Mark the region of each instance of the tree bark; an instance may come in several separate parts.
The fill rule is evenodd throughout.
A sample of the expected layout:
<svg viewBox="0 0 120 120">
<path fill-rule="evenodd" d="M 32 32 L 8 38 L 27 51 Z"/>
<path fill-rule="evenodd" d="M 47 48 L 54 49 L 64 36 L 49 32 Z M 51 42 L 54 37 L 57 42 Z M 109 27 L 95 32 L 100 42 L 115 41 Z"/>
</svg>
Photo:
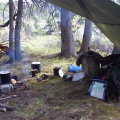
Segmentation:
<svg viewBox="0 0 120 120">
<path fill-rule="evenodd" d="M 23 6 L 23 0 L 19 0 L 18 3 L 18 7 L 17 16 L 15 30 L 15 57 L 16 61 L 19 61 L 21 58 L 21 53 L 20 40 L 20 36 L 21 24 L 22 19 L 21 21 L 22 18 Z"/>
<path fill-rule="evenodd" d="M 13 23 L 13 0 L 9 0 L 9 21 L 10 25 L 9 32 L 9 59 L 12 64 L 15 60 L 14 48 L 13 41 L 13 34 L 14 30 Z"/>
<path fill-rule="evenodd" d="M 64 9 L 61 9 L 61 55 L 64 57 L 70 57 L 71 55 L 75 55 L 75 47 L 73 37 L 72 27 L 71 18 L 70 12 Z"/>
<path fill-rule="evenodd" d="M 86 19 L 85 20 L 85 25 L 84 32 L 83 39 L 81 47 L 80 52 L 87 51 L 88 51 L 88 48 L 90 48 L 91 44 L 92 28 L 92 22 L 90 20 Z"/>
</svg>

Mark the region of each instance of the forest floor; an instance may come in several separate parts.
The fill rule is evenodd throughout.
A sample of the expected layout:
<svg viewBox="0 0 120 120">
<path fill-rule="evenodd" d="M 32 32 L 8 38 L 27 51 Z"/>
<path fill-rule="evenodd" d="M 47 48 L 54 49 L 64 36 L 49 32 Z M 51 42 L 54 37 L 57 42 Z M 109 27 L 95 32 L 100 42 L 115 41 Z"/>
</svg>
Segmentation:
<svg viewBox="0 0 120 120">
<path fill-rule="evenodd" d="M 53 73 L 53 68 L 56 67 L 61 67 L 66 74 L 70 74 L 68 72 L 68 65 L 71 64 L 75 65 L 76 59 L 77 58 L 71 57 L 68 59 L 62 58 L 57 54 L 52 54 L 55 53 L 59 53 L 61 49 L 58 49 L 58 45 L 60 48 L 60 45 L 58 41 L 58 38 L 52 38 L 48 37 L 50 38 L 42 38 L 42 41 L 35 39 L 35 41 L 27 41 L 26 39 L 26 44 L 23 44 L 24 47 L 26 51 L 22 52 L 25 53 L 22 58 L 20 62 L 16 62 L 13 64 L 9 64 L 5 61 L 8 61 L 8 56 L 4 55 L 1 59 L 0 64 L 0 70 L 9 70 L 12 74 L 16 74 L 18 75 L 18 79 L 25 82 L 25 84 L 29 86 L 29 90 L 25 90 L 17 89 L 12 90 L 10 94 L 0 94 L 0 98 L 1 98 L 12 95 L 17 95 L 17 97 L 2 101 L 0 102 L 2 103 L 13 106 L 17 109 L 13 111 L 0 112 L 0 120 L 120 120 L 120 103 L 112 101 L 108 103 L 96 98 L 91 97 L 87 95 L 86 94 L 91 84 L 90 78 L 86 78 L 79 82 L 65 81 L 59 76 L 54 76 Z M 37 61 L 41 62 L 41 73 L 38 73 L 36 77 L 32 77 L 31 74 L 31 64 L 33 61 Z M 44 74 L 48 75 L 48 78 L 39 82 L 37 79 Z M 44 40 L 47 39 L 47 41 Z M 44 41 L 44 43 L 41 42 Z M 51 47 L 50 49 L 48 48 Z"/>
<path fill-rule="evenodd" d="M 91 81 L 87 78 L 83 79 L 82 81 L 76 82 L 68 81 L 64 81 L 61 77 L 53 75 L 53 69 L 49 67 L 54 59 L 54 61 L 56 61 L 59 66 L 58 60 L 59 62 L 60 60 L 62 65 L 62 58 L 54 56 L 47 56 L 47 60 L 43 57 L 41 57 L 41 73 L 38 73 L 36 77 L 32 77 L 31 74 L 24 76 L 21 72 L 17 71 L 22 71 L 25 69 L 20 69 L 23 65 L 26 69 L 26 64 L 30 64 L 32 61 L 29 60 L 25 61 L 21 61 L 21 64 L 15 63 L 13 65 L 2 62 L 1 65 L 4 63 L 4 67 L 6 65 L 12 72 L 17 74 L 17 72 L 19 77 L 23 75 L 23 77 L 18 79 L 20 79 L 25 80 L 25 84 L 29 86 L 29 90 L 25 90 L 17 89 L 13 90 L 10 94 L 3 95 L 5 96 L 14 95 L 18 95 L 16 96 L 18 97 L 7 100 L 1 101 L 1 103 L 2 103 L 13 106 L 17 109 L 13 111 L 0 112 L 0 120 L 119 120 L 120 118 L 120 103 L 116 103 L 112 101 L 109 103 L 103 101 L 96 98 L 91 97 L 87 95 L 86 94 L 91 84 Z M 75 58 L 70 58 L 69 60 L 65 60 L 68 62 L 67 65 L 64 65 L 63 69 L 68 75 L 68 64 L 75 60 Z M 48 78 L 44 80 L 40 81 L 36 80 L 43 74 L 47 74 Z M 0 98 L 4 97 L 1 93 Z M 66 63 L 65 61 L 64 64 Z M 32 56 L 31 59 L 32 60 Z"/>
</svg>

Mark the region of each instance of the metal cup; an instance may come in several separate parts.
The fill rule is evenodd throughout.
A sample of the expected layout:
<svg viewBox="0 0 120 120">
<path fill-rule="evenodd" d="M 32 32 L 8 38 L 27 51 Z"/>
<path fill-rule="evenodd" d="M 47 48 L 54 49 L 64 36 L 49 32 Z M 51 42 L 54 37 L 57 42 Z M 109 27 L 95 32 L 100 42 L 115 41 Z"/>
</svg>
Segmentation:
<svg viewBox="0 0 120 120">
<path fill-rule="evenodd" d="M 33 77 L 35 77 L 37 72 L 37 70 L 35 69 L 31 69 L 32 78 Z"/>
</svg>

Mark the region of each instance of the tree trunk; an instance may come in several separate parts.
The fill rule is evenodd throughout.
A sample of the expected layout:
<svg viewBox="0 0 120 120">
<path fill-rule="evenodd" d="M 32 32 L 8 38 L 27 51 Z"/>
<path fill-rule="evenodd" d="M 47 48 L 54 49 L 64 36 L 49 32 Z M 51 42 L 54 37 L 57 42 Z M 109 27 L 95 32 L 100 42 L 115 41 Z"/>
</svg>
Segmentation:
<svg viewBox="0 0 120 120">
<path fill-rule="evenodd" d="M 85 25 L 84 32 L 83 39 L 81 47 L 80 52 L 87 51 L 88 51 L 89 47 L 90 49 L 91 43 L 92 29 L 92 22 L 90 20 L 86 19 L 85 20 Z"/>
<path fill-rule="evenodd" d="M 75 55 L 75 47 L 73 37 L 72 27 L 71 18 L 70 12 L 64 9 L 61 9 L 61 55 L 64 57 L 70 57 L 71 55 Z"/>
<path fill-rule="evenodd" d="M 15 60 L 14 48 L 13 41 L 13 34 L 14 30 L 13 23 L 13 0 L 9 0 L 9 21 L 10 25 L 9 32 L 9 59 L 12 64 Z"/>
<path fill-rule="evenodd" d="M 22 16 L 23 8 L 23 0 L 19 0 L 18 2 L 18 6 L 17 17 L 15 29 L 15 57 L 16 61 L 19 61 L 21 58 L 21 52 L 20 41 L 20 37 L 21 23 Z"/>
</svg>

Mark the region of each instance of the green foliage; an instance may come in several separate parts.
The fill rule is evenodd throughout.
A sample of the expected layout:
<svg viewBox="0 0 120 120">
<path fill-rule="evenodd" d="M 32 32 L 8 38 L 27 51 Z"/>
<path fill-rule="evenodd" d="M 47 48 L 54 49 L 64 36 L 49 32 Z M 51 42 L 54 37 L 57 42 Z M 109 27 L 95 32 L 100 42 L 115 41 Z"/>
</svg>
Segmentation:
<svg viewBox="0 0 120 120">
<path fill-rule="evenodd" d="M 9 16 L 9 6 L 7 5 L 6 4 L 7 3 L 0 3 L 0 25 L 4 24 L 7 20 L 8 22 Z M 8 46 L 8 41 L 7 41 L 9 37 L 9 31 L 8 27 L 6 28 L 0 28 L 0 43 L 5 44 Z M 5 5 L 7 6 L 6 7 L 5 6 Z M 4 8 L 4 7 L 5 7 L 5 10 Z M 3 12 L 3 8 L 4 10 Z M 3 19 L 3 17 L 4 17 L 4 18 Z"/>
<path fill-rule="evenodd" d="M 54 36 L 56 35 L 52 36 L 54 35 L 50 36 L 39 36 L 35 38 L 33 38 L 30 40 L 26 40 L 25 44 L 24 42 L 24 46 L 25 47 L 21 48 L 27 52 L 27 54 L 42 55 L 47 55 L 60 52 L 60 41 L 59 37 L 60 38 L 59 36 Z"/>
<path fill-rule="evenodd" d="M 73 31 L 74 33 L 78 31 L 79 29 L 84 27 L 85 19 L 82 17 L 75 14 L 72 14 L 72 25 Z"/>
<path fill-rule="evenodd" d="M 24 5 L 23 15 L 22 22 L 22 31 L 21 33 L 22 37 L 20 38 L 24 39 L 38 36 L 48 35 L 52 35 L 54 34 L 58 35 L 61 33 L 60 28 L 60 8 L 57 7 L 53 5 L 47 3 L 37 4 L 39 3 L 35 4 Z M 98 30 L 94 24 L 93 25 L 92 38 L 91 45 L 92 50 L 94 50 L 98 52 L 100 52 L 105 55 L 110 54 L 112 50 L 112 46 L 113 46 L 102 33 Z M 83 35 L 84 29 L 84 25 L 85 21 L 84 18 L 81 17 L 75 14 L 71 13 L 72 18 L 72 22 L 73 34 L 76 46 L 76 50 L 79 50 L 82 42 Z M 54 46 L 54 44 L 52 45 L 51 43 L 51 49 L 49 50 L 45 50 L 47 49 L 44 47 L 38 51 L 34 48 L 36 50 L 30 50 L 30 47 L 29 49 L 32 53 L 33 51 L 37 54 L 46 52 L 46 54 L 50 53 L 49 51 L 52 53 L 59 51 L 60 53 L 60 41 L 58 47 L 55 47 L 57 49 L 52 49 Z M 5 28 L 0 28 L 0 42 L 7 41 L 9 37 L 9 27 Z M 0 3 L 0 20 L 1 18 L 0 24 L 3 24 L 2 20 L 3 18 L 3 11 L 5 4 L 6 3 Z M 4 12 L 5 20 L 6 22 L 9 18 L 8 6 L 7 6 Z M 15 6 L 17 6 L 17 2 L 14 2 Z M 104 44 L 104 42 L 106 42 L 109 44 Z M 8 41 L 7 44 L 8 46 Z M 46 46 L 48 47 L 47 44 Z M 108 50 L 109 48 L 109 52 Z M 108 47 L 109 46 L 111 47 Z"/>
</svg>

